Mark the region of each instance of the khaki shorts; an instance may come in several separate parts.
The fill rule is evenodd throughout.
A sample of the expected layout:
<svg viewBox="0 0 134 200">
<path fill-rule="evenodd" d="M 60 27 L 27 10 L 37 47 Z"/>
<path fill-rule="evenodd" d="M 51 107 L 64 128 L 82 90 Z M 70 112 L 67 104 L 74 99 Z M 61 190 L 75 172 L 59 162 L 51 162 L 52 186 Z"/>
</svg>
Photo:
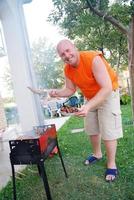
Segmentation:
<svg viewBox="0 0 134 200">
<path fill-rule="evenodd" d="M 92 111 L 90 111 L 84 121 L 85 125 L 85 132 L 89 135 L 94 135 L 101 134 L 102 139 L 105 140 L 112 140 L 117 139 L 123 137 L 122 125 L 121 114 L 120 105 L 119 92 L 117 89 L 116 91 L 112 91 L 111 95 L 105 100 L 103 104 Z"/>
</svg>

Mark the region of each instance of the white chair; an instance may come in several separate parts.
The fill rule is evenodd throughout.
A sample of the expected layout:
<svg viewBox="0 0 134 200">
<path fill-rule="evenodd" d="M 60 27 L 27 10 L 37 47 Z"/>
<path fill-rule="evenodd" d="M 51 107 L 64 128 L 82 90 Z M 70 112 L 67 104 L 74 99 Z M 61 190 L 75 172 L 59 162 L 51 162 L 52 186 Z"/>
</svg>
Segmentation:
<svg viewBox="0 0 134 200">
<path fill-rule="evenodd" d="M 61 117 L 60 109 L 57 107 L 57 101 L 53 100 L 52 100 L 48 102 L 48 105 L 51 116 L 51 118 L 55 116 L 56 115 L 60 117 Z"/>
</svg>

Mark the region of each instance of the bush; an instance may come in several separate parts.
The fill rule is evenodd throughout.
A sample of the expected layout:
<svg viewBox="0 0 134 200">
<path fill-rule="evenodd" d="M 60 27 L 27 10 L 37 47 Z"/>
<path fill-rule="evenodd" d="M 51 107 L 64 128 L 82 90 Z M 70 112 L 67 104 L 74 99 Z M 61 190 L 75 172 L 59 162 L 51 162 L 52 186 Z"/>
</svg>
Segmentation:
<svg viewBox="0 0 134 200">
<path fill-rule="evenodd" d="M 19 123 L 19 118 L 17 108 L 18 107 L 15 106 L 11 107 L 5 107 L 5 112 L 8 125 L 10 124 L 14 124 Z"/>
<path fill-rule="evenodd" d="M 127 94 L 123 94 L 122 96 L 121 94 L 120 101 L 121 105 L 126 105 L 130 103 L 131 101 L 131 96 Z"/>
</svg>

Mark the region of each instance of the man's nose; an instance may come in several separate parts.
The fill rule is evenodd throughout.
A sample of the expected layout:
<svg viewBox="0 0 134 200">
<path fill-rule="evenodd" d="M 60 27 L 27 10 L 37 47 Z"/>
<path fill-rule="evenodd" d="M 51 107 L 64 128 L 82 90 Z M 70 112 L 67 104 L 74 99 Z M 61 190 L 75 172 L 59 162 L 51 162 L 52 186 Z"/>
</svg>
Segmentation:
<svg viewBox="0 0 134 200">
<path fill-rule="evenodd" d="M 65 52 L 65 57 L 68 58 L 69 58 L 69 53 L 67 52 Z"/>
</svg>

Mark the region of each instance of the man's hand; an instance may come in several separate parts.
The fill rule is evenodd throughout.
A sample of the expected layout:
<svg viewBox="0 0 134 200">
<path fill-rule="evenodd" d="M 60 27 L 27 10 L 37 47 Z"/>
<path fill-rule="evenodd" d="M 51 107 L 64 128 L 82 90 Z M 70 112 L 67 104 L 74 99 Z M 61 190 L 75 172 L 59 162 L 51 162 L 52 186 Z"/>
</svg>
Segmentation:
<svg viewBox="0 0 134 200">
<path fill-rule="evenodd" d="M 76 116 L 81 117 L 86 117 L 89 111 L 89 107 L 86 103 L 86 105 L 80 106 L 82 107 L 77 110 L 79 111 L 75 113 Z"/>
<path fill-rule="evenodd" d="M 59 97 L 58 92 L 58 90 L 54 89 L 53 90 L 49 90 L 49 96 L 52 97 Z"/>
</svg>

